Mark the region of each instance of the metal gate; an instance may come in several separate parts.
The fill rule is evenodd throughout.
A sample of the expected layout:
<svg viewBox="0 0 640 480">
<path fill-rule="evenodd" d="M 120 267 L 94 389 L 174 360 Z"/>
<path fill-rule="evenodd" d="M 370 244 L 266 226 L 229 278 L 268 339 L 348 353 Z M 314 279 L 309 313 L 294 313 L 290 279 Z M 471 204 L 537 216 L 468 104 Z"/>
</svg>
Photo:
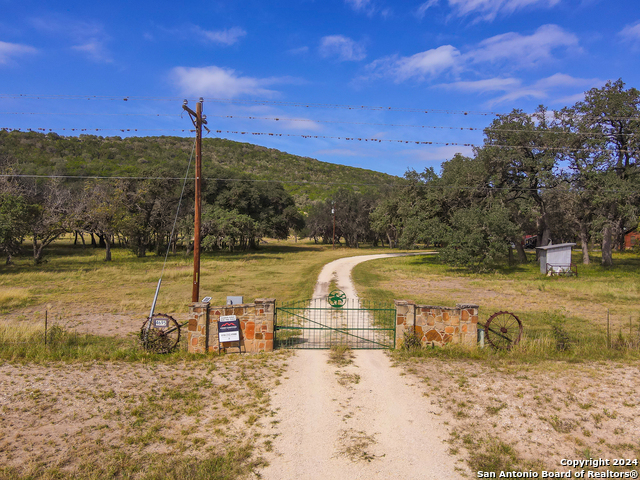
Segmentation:
<svg viewBox="0 0 640 480">
<path fill-rule="evenodd" d="M 276 348 L 325 349 L 338 345 L 345 345 L 353 349 L 386 349 L 395 348 L 395 333 L 396 313 L 395 306 L 383 305 L 357 299 L 344 299 L 337 305 L 326 298 L 284 303 L 276 307 L 276 315 L 274 343 Z"/>
</svg>

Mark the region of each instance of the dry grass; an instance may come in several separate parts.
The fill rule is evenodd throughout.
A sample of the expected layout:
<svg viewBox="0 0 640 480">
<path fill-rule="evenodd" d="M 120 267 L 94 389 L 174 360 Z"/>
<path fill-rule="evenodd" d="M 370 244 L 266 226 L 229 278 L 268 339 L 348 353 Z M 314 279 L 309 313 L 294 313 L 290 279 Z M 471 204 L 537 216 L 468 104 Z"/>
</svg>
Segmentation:
<svg viewBox="0 0 640 480">
<path fill-rule="evenodd" d="M 30 288 L 20 288 L 5 286 L 0 286 L 0 312 L 10 311 L 12 309 L 24 306 L 28 304 L 31 296 Z"/>
<path fill-rule="evenodd" d="M 115 363 L 28 365 L 4 365 L 0 371 L 0 412 L 0 455 L 3 459 L 0 478 L 152 478 L 240 478 L 264 463 L 259 455 L 270 447 L 273 436 L 271 429 L 270 391 L 284 370 L 289 353 L 284 352 L 267 355 L 232 355 L 181 364 Z"/>
<path fill-rule="evenodd" d="M 454 453 L 462 452 L 466 457 L 472 471 L 535 470 L 559 471 L 561 458 L 640 458 L 640 420 L 637 414 L 638 404 L 637 393 L 640 389 L 640 370 L 637 365 L 632 366 L 606 362 L 576 365 L 563 362 L 546 362 L 535 364 L 514 364 L 506 360 L 484 363 L 461 360 L 416 360 L 396 356 L 403 368 L 424 392 L 426 402 L 437 405 L 443 409 L 442 419 L 452 427 L 450 442 Z"/>
<path fill-rule="evenodd" d="M 55 313 L 75 313 L 88 307 L 95 312 L 144 314 L 148 312 L 162 268 L 164 257 L 151 254 L 144 258 L 138 258 L 126 249 L 114 249 L 112 263 L 103 262 L 104 251 L 100 249 L 74 247 L 69 239 L 62 239 L 51 247 L 45 264 L 34 266 L 27 255 L 16 260 L 13 266 L 0 265 L 0 313 L 21 314 L 27 316 L 35 311 L 42 312 L 47 306 Z M 246 301 L 252 301 L 256 298 L 275 298 L 280 301 L 298 300 L 310 297 L 317 277 L 323 265 L 337 258 L 348 256 L 387 252 L 383 249 L 332 249 L 328 246 L 305 242 L 281 241 L 270 241 L 257 251 L 238 253 L 203 253 L 201 260 L 201 297 L 212 296 L 212 304 L 226 304 L 226 295 L 243 295 Z M 186 312 L 191 296 L 192 258 L 179 253 L 169 257 L 156 310 L 162 312 Z"/>
</svg>

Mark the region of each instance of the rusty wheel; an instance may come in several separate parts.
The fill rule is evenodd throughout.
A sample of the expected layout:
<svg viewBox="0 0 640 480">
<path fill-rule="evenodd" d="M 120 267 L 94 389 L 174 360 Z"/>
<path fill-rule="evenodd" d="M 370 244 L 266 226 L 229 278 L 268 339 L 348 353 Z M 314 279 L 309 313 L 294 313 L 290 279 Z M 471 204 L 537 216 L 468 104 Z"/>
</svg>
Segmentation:
<svg viewBox="0 0 640 480">
<path fill-rule="evenodd" d="M 501 311 L 493 314 L 488 320 L 485 327 L 487 341 L 496 349 L 509 349 L 520 342 L 523 329 L 522 324 L 518 317 L 512 313 Z"/>
<path fill-rule="evenodd" d="M 140 339 L 144 348 L 148 351 L 162 354 L 171 352 L 178 344 L 180 339 L 180 326 L 174 318 L 165 314 L 154 314 L 151 318 L 146 320 L 143 325 L 140 332 Z"/>
</svg>

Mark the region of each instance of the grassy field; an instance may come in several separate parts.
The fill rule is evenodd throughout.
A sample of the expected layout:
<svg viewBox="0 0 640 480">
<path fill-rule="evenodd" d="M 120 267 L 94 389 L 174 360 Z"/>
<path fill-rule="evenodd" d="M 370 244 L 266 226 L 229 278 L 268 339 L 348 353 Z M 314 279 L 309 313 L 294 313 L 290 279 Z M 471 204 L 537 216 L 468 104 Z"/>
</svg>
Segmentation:
<svg viewBox="0 0 640 480">
<path fill-rule="evenodd" d="M 129 312 L 141 314 L 149 311 L 165 257 L 151 254 L 144 258 L 138 258 L 126 249 L 113 249 L 113 262 L 103 262 L 104 250 L 73 246 L 70 239 L 63 239 L 54 243 L 47 253 L 47 262 L 42 265 L 33 265 L 28 255 L 29 246 L 25 245 L 26 256 L 17 258 L 12 266 L 0 265 L 0 314 L 19 311 L 43 310 L 46 306 L 59 312 L 68 311 L 87 306 L 112 313 Z M 389 250 L 368 248 L 354 249 L 339 248 L 335 250 L 326 245 L 316 245 L 312 242 L 269 241 L 257 251 L 234 253 L 222 252 L 201 254 L 200 297 L 211 296 L 213 305 L 226 304 L 226 295 L 243 295 L 245 300 L 250 302 L 257 298 L 275 298 L 280 301 L 298 300 L 310 297 L 318 275 L 323 265 L 334 259 L 346 256 L 380 253 Z M 156 308 L 160 312 L 186 312 L 191 296 L 193 269 L 192 258 L 179 253 L 169 256 L 163 277 L 162 287 Z"/>
<path fill-rule="evenodd" d="M 358 289 L 364 297 L 390 300 L 397 299 L 410 299 L 419 304 L 453 306 L 457 303 L 475 303 L 479 305 L 481 324 L 494 312 L 502 310 L 515 313 L 523 322 L 525 338 L 521 347 L 542 358 L 551 353 L 598 358 L 609 353 L 616 358 L 628 343 L 636 352 L 640 337 L 640 255 L 631 253 L 616 253 L 614 268 L 605 268 L 596 263 L 587 266 L 579 265 L 579 277 L 547 277 L 541 274 L 536 263 L 501 268 L 492 273 L 472 274 L 465 270 L 442 265 L 436 256 L 405 257 L 361 263 L 354 270 L 353 277 Z M 606 349 L 608 315 L 611 349 Z M 566 345 L 566 350 L 558 349 L 562 340 Z"/>
</svg>

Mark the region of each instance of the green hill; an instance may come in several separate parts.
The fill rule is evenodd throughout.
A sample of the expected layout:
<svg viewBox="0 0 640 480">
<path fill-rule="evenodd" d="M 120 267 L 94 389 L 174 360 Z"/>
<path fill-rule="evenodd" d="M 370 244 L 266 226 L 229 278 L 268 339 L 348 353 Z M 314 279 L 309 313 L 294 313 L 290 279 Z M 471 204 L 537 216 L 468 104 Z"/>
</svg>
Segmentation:
<svg viewBox="0 0 640 480">
<path fill-rule="evenodd" d="M 103 137 L 83 134 L 78 137 L 64 137 L 54 133 L 20 132 L 0 131 L 0 165 L 8 159 L 17 161 L 19 173 L 45 175 L 114 176 L 164 176 L 183 177 L 193 145 L 193 138 L 173 137 Z M 306 157 L 301 157 L 265 147 L 216 138 L 203 140 L 203 176 L 213 178 L 249 178 L 257 180 L 272 180 L 281 182 L 294 197 L 299 205 L 306 203 L 310 200 L 323 199 L 339 188 L 339 184 L 389 184 L 397 182 L 400 178 L 375 171 L 333 164 Z M 362 192 L 378 190 L 375 186 L 353 187 Z"/>
</svg>

